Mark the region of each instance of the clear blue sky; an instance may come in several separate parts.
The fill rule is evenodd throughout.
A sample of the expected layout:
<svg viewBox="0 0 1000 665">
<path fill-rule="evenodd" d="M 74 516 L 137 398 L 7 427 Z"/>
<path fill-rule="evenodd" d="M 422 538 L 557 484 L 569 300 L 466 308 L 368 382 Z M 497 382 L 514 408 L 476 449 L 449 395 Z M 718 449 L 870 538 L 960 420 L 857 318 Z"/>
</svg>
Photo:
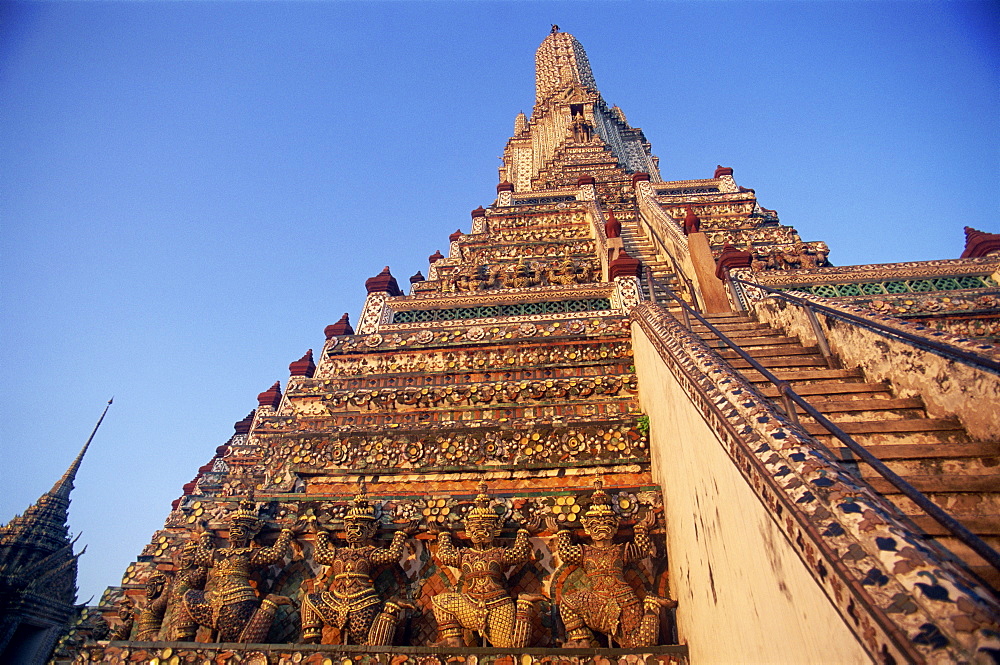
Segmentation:
<svg viewBox="0 0 1000 665">
<path fill-rule="evenodd" d="M 965 224 L 998 233 L 1000 149 L 1000 59 L 995 5 L 921 2 L 304 3 L 228 2 L 7 3 L 0 6 L 0 202 L 3 317 L 0 364 L 7 397 L 2 400 L 0 522 L 5 522 L 44 492 L 69 464 L 111 394 L 114 405 L 79 475 L 71 512 L 72 528 L 89 548 L 80 565 L 81 601 L 118 582 L 127 564 L 162 524 L 173 499 L 268 387 L 308 348 L 321 348 L 324 328 L 346 311 L 357 321 L 366 279 L 388 264 L 404 284 L 456 228 L 469 229 L 469 210 L 494 200 L 497 162 L 517 112 L 533 104 L 533 54 L 553 22 L 579 38 L 587 49 L 599 87 L 651 141 L 665 179 L 710 177 L 717 163 L 734 167 L 736 179 L 808 240 L 826 240 L 836 265 L 958 257 Z"/>
</svg>

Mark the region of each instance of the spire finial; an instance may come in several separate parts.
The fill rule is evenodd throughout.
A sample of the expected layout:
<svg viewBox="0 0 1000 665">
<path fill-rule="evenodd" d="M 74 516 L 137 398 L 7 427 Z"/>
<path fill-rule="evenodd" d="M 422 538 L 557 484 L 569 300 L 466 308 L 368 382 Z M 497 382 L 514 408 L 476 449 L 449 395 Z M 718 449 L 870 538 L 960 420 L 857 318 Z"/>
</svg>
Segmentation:
<svg viewBox="0 0 1000 665">
<path fill-rule="evenodd" d="M 49 493 L 54 496 L 60 497 L 68 500 L 70 493 L 74 487 L 73 483 L 83 458 L 95 436 L 113 401 L 113 396 L 108 402 L 89 437 L 76 457 L 64 474 L 53 486 Z"/>
</svg>

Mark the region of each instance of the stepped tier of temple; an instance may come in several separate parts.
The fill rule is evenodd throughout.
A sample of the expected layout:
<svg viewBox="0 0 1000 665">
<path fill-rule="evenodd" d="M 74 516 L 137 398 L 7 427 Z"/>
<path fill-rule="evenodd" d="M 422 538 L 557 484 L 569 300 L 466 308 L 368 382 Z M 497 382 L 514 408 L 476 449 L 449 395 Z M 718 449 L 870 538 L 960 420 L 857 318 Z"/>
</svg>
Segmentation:
<svg viewBox="0 0 1000 665">
<path fill-rule="evenodd" d="M 447 239 L 447 252 L 435 251 L 405 292 L 388 267 L 365 282 L 368 297 L 354 327 L 346 314 L 268 390 L 175 501 L 163 527 L 102 599 L 100 610 L 114 626 L 113 639 L 80 648 L 76 662 L 390 662 L 394 663 L 495 662 L 988 662 L 1000 652 L 995 562 L 989 553 L 1000 538 L 998 420 L 986 406 L 1000 402 L 999 351 L 983 341 L 996 334 L 1000 242 L 970 229 L 967 255 L 953 261 L 831 267 L 825 243 L 803 239 L 721 165 L 706 179 L 663 181 L 645 136 L 602 98 L 581 43 L 554 27 L 536 54 L 536 101 L 530 118 L 520 113 L 504 153 L 496 199 Z M 985 549 L 947 534 L 813 419 L 796 413 L 781 394 L 794 389 L 982 539 Z M 779 295 L 790 292 L 822 309 L 805 313 Z M 755 365 L 725 343 L 724 336 L 748 352 Z M 942 306 L 905 309 L 921 298 Z"/>
</svg>

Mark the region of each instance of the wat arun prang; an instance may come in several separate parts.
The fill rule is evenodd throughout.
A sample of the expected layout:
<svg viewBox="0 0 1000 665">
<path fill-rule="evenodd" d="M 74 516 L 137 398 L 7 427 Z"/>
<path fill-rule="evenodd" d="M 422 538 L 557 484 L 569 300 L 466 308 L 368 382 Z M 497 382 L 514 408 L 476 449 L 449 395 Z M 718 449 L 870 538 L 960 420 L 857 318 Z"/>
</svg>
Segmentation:
<svg viewBox="0 0 1000 665">
<path fill-rule="evenodd" d="M 362 662 L 395 652 L 395 662 L 440 662 L 472 650 L 488 662 L 514 655 L 539 663 L 550 656 L 522 650 L 542 647 L 570 662 L 592 662 L 607 647 L 650 663 L 740 657 L 741 663 L 780 653 L 794 661 L 962 661 L 1000 649 L 997 603 L 974 556 L 961 563 L 935 547 L 860 477 L 865 471 L 839 463 L 812 428 L 791 424 L 771 395 L 687 328 L 672 294 L 737 330 L 762 296 L 731 277 L 773 286 L 791 285 L 873 318 L 889 312 L 921 322 L 898 325 L 990 336 L 997 332 L 997 239 L 980 233 L 968 258 L 933 263 L 833 268 L 823 242 L 805 242 L 721 166 L 707 179 L 663 182 L 644 133 L 601 98 L 581 43 L 555 27 L 536 53 L 536 103 L 529 118 L 519 113 L 504 155 L 494 204 L 473 211 L 470 230 L 452 233 L 447 256 L 435 251 L 405 296 L 388 268 L 365 282 L 368 298 L 355 330 L 346 315 L 326 329 L 323 349 L 290 363 L 290 378 L 259 394 L 258 405 L 176 499 L 164 526 L 100 603 L 113 639 L 82 648 L 80 660 L 226 661 L 253 653 L 272 662 L 310 662 L 347 656 Z M 996 445 L 951 467 L 987 482 Z M 899 308 L 907 288 L 950 305 L 916 312 Z M 993 425 L 955 415 L 974 440 Z M 847 358 L 815 375 L 849 379 Z M 986 378 L 972 387 L 994 396 Z M 945 342 L 976 346 L 940 331 Z M 777 338 L 790 350 L 795 335 Z"/>
</svg>

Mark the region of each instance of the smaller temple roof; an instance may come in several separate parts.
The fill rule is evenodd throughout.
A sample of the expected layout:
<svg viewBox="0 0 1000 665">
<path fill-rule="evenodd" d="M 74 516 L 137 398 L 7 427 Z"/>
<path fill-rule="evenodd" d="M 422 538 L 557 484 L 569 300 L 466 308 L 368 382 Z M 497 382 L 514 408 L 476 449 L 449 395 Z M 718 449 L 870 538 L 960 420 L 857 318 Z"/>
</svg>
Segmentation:
<svg viewBox="0 0 1000 665">
<path fill-rule="evenodd" d="M 65 472 L 50 489 L 20 515 L 16 516 L 5 525 L 0 527 L 0 592 L 9 592 L 25 588 L 49 570 L 66 566 L 79 555 L 73 555 L 68 523 L 68 510 L 75 479 L 81 463 L 113 400 L 109 401 L 83 447 Z M 75 575 L 74 580 L 63 602 L 75 603 Z"/>
</svg>

